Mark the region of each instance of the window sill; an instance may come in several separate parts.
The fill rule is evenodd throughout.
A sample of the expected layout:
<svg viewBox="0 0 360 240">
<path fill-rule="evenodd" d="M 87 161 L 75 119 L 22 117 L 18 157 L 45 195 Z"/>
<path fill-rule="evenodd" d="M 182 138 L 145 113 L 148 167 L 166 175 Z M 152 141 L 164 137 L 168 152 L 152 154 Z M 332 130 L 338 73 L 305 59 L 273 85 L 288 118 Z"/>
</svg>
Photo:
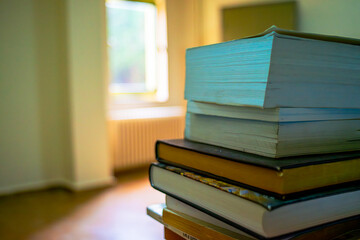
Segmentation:
<svg viewBox="0 0 360 240">
<path fill-rule="evenodd" d="M 170 107 L 156 107 L 140 108 L 124 109 L 110 110 L 109 112 L 109 116 L 110 120 L 120 120 L 141 119 L 145 119 L 164 118 L 177 117 L 184 116 L 186 111 L 184 107 L 180 106 L 172 106 Z"/>
</svg>

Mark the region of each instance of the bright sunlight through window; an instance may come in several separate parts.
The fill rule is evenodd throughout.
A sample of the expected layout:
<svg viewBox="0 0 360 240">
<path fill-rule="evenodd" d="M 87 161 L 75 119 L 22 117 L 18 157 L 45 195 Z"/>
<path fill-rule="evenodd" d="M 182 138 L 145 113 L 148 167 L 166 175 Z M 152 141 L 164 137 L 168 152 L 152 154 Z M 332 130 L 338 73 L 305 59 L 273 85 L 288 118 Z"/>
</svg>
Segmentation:
<svg viewBox="0 0 360 240">
<path fill-rule="evenodd" d="M 110 76 L 110 83 L 109 90 L 111 94 L 116 95 L 136 94 L 152 96 L 151 100 L 161 102 L 166 101 L 168 97 L 167 64 L 166 22 L 165 12 L 158 9 L 156 5 L 150 3 L 131 1 L 107 1 L 106 6 L 107 13 L 108 49 Z"/>
</svg>

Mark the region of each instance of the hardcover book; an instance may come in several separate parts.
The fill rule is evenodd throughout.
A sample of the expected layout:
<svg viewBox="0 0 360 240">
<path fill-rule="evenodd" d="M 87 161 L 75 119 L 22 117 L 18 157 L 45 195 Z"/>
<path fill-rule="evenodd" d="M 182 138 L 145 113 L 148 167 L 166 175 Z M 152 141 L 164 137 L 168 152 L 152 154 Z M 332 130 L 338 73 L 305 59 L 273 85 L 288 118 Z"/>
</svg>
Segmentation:
<svg viewBox="0 0 360 240">
<path fill-rule="evenodd" d="M 351 239 L 358 239 L 360 235 L 359 236 L 360 224 L 360 216 L 359 215 L 349 218 L 343 219 L 318 226 L 309 228 L 303 231 L 297 232 L 278 239 L 297 240 L 328 239 L 336 240 Z M 196 222 L 201 221 L 207 223 L 204 225 L 219 225 L 218 220 L 205 213 L 200 211 L 195 208 L 176 199 L 166 195 L 166 207 L 164 208 L 164 212 L 168 212 L 172 221 L 177 221 L 174 219 L 179 218 L 180 225 L 185 229 L 189 229 L 188 232 L 193 232 L 194 227 L 197 230 Z M 232 229 L 228 231 L 234 232 L 233 227 L 222 222 L 221 224 L 222 228 Z M 246 235 L 241 235 L 235 239 L 250 239 L 253 237 Z M 191 222 L 187 223 L 189 215 L 192 219 L 196 219 L 195 222 Z M 235 232 L 240 230 L 235 229 Z"/>
<path fill-rule="evenodd" d="M 191 236 L 187 237 L 183 237 L 183 235 L 181 235 L 172 230 L 168 229 L 170 228 L 164 227 L 164 236 L 165 240 L 182 240 L 186 239 L 191 240 L 200 240 L 196 238 Z"/>
<path fill-rule="evenodd" d="M 319 191 L 323 188 L 329 187 L 334 188 L 334 185 L 348 183 L 360 180 L 360 151 L 356 152 L 339 153 L 282 158 L 281 160 L 256 155 L 215 146 L 190 141 L 183 139 L 175 139 L 171 140 L 160 140 L 156 142 L 156 157 L 159 162 L 180 167 L 192 171 L 198 172 L 211 177 L 238 185 L 242 185 L 248 188 L 279 198 L 291 198 L 307 194 L 311 191 Z"/>
<path fill-rule="evenodd" d="M 190 236 L 196 239 L 219 240 L 233 240 L 237 239 L 248 240 L 255 239 L 242 231 L 240 234 L 207 222 L 201 220 L 182 213 L 176 212 L 166 208 L 164 208 L 163 213 L 163 222 L 168 225 L 180 230 L 187 234 L 181 234 L 185 237 Z"/>
<path fill-rule="evenodd" d="M 234 237 L 230 239 L 250 240 L 255 238 L 225 223 L 178 200 L 169 196 L 166 196 L 166 204 L 155 204 L 147 207 L 147 214 L 164 225 L 165 239 L 182 239 L 195 240 L 208 239 L 209 234 L 215 234 L 218 238 L 216 239 L 223 239 L 224 236 L 227 240 L 230 235 Z M 339 240 L 348 239 L 357 239 L 360 235 L 360 215 L 354 217 L 343 219 L 307 229 L 303 231 L 291 234 L 279 239 L 296 240 L 325 239 Z M 230 234 L 225 236 L 224 233 Z M 215 235 L 211 235 L 210 238 Z"/>
<path fill-rule="evenodd" d="M 248 106 L 262 108 L 293 107 L 318 108 L 360 108 L 360 57 L 360 40 L 290 31 L 273 27 L 261 34 L 253 37 L 188 49 L 186 53 L 186 75 L 185 98 L 189 100 L 239 106 Z"/>
<path fill-rule="evenodd" d="M 264 109 L 251 107 L 235 106 L 212 103 L 200 102 L 188 100 L 187 105 L 187 112 L 197 114 L 231 118 L 249 120 L 254 120 L 270 122 L 301 122 L 318 121 L 341 120 L 360 120 L 360 109 L 329 108 L 276 108 Z"/>
<path fill-rule="evenodd" d="M 304 230 L 308 228 L 355 216 L 360 214 L 360 190 L 359 185 L 335 190 L 324 193 L 305 196 L 301 198 L 289 200 L 281 200 L 249 190 L 245 188 L 202 176 L 182 169 L 160 164 L 152 164 L 150 170 L 150 181 L 153 187 L 165 193 L 170 196 L 190 205 L 252 236 L 259 238 L 276 238 L 283 237 L 288 234 Z"/>
<path fill-rule="evenodd" d="M 278 122 L 264 121 L 224 117 L 199 114 L 188 112 L 186 118 L 185 138 L 195 141 L 224 147 L 270 157 L 277 158 L 292 156 L 350 151 L 360 150 L 360 119 L 327 120 L 313 121 Z"/>
</svg>

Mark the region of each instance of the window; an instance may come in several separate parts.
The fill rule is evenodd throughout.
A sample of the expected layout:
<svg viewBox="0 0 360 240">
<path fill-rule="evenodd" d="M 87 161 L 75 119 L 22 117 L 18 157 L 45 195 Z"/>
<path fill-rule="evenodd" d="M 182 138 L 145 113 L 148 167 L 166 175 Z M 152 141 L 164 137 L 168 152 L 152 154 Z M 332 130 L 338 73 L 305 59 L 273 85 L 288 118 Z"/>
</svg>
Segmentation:
<svg viewBox="0 0 360 240">
<path fill-rule="evenodd" d="M 156 5 L 152 3 L 133 1 L 112 0 L 106 2 L 107 18 L 109 69 L 110 79 L 109 90 L 113 99 L 121 99 L 120 102 L 126 103 L 146 101 L 155 102 L 165 102 L 168 98 L 167 59 L 166 24 L 165 7 L 162 5 Z M 124 101 L 125 98 L 130 101 Z"/>
</svg>

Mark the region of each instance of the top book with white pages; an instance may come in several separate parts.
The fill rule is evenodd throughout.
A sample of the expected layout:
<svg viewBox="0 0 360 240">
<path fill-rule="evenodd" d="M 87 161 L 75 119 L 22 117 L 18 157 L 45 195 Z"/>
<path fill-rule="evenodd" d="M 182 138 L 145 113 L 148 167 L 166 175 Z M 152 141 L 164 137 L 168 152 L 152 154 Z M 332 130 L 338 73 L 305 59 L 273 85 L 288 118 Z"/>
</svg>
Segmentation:
<svg viewBox="0 0 360 240">
<path fill-rule="evenodd" d="M 283 107 L 292 108 L 360 108 L 360 40 L 340 37 L 303 33 L 272 27 L 263 33 L 252 37 L 211 45 L 188 49 L 186 53 L 186 75 L 185 98 L 188 100 L 238 106 L 246 106 L 262 108 L 279 108 Z"/>
</svg>

